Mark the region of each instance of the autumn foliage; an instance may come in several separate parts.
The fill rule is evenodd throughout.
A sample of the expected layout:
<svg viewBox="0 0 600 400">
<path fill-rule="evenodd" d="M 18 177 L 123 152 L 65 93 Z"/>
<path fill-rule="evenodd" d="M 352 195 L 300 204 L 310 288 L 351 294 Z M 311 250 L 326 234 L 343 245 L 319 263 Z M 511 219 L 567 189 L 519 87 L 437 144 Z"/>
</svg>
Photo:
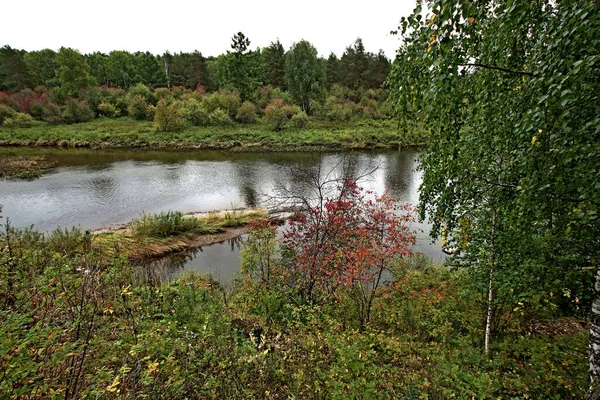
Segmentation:
<svg viewBox="0 0 600 400">
<path fill-rule="evenodd" d="M 275 237 L 271 227 L 259 226 L 253 232 L 250 243 L 254 243 L 258 237 L 262 239 L 262 245 L 254 249 L 254 258 L 248 260 L 255 268 L 257 277 L 263 284 L 278 285 L 294 297 L 312 303 L 320 303 L 339 300 L 343 296 L 349 296 L 355 306 L 362 327 L 369 322 L 373 303 L 385 278 L 385 274 L 399 259 L 412 255 L 411 247 L 415 239 L 414 233 L 410 230 L 410 224 L 414 219 L 412 207 L 408 205 L 401 205 L 388 194 L 377 196 L 371 191 L 365 191 L 352 180 L 343 180 L 337 197 L 325 198 L 323 202 L 300 213 L 290 220 L 280 242 L 281 260 L 275 264 L 271 255 L 273 247 L 266 246 Z"/>
</svg>

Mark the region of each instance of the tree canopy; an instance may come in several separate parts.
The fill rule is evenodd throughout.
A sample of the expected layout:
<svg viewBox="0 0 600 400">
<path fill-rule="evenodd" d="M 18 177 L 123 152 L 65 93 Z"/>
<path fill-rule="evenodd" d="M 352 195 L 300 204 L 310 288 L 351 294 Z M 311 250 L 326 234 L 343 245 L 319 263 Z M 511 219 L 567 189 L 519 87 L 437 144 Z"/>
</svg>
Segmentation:
<svg viewBox="0 0 600 400">
<path fill-rule="evenodd" d="M 600 38 L 594 33 L 600 31 L 600 5 L 596 2 L 580 1 L 482 2 L 433 0 L 424 7 L 420 1 L 411 16 L 400 21 L 404 44 L 399 50 L 389 80 L 392 95 L 401 114 L 422 117 L 432 133 L 428 148 L 421 161 L 424 175 L 421 191 L 420 215 L 434 222 L 433 236 L 444 236 L 457 255 L 454 259 L 489 277 L 490 303 L 496 311 L 505 302 L 541 297 L 557 306 L 582 309 L 581 304 L 589 306 L 594 295 L 592 276 L 597 270 L 600 257 L 600 234 L 598 215 L 600 199 L 600 118 L 598 110 L 600 87 Z M 600 329 L 592 325 L 592 336 L 600 336 Z M 597 355 L 592 355 L 592 365 L 598 365 Z M 593 370 L 597 380 L 598 369 Z"/>
</svg>

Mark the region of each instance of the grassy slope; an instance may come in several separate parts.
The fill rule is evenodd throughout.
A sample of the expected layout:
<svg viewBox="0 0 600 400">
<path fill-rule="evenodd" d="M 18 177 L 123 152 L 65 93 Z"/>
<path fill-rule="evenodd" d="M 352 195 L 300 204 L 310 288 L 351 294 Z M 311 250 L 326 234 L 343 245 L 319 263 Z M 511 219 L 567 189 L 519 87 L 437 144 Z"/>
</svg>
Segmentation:
<svg viewBox="0 0 600 400">
<path fill-rule="evenodd" d="M 423 132 L 415 130 L 408 135 L 398 133 L 396 121 L 365 120 L 348 123 L 333 123 L 313 121 L 308 127 L 300 129 L 288 127 L 276 133 L 264 124 L 236 125 L 224 127 L 188 127 L 179 132 L 157 132 L 151 122 L 122 118 L 120 119 L 99 119 L 91 122 L 72 125 L 39 125 L 29 128 L 0 128 L 0 145 L 51 146 L 77 147 L 128 148 L 163 148 L 186 149 L 226 149 L 244 151 L 272 150 L 277 151 L 329 149 L 393 148 L 418 144 L 424 140 Z"/>
</svg>

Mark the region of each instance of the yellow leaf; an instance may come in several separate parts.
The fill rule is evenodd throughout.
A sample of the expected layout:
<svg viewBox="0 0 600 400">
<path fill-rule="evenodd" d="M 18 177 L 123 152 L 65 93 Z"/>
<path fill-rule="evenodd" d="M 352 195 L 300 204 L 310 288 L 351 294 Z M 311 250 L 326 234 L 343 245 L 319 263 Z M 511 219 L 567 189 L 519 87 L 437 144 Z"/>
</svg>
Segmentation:
<svg viewBox="0 0 600 400">
<path fill-rule="evenodd" d="M 532 145 L 534 145 L 538 142 L 538 138 L 537 135 L 534 135 L 532 139 Z"/>
<path fill-rule="evenodd" d="M 473 24 L 475 20 L 475 18 L 473 17 L 468 17 L 467 20 L 469 24 Z"/>
<path fill-rule="evenodd" d="M 430 37 L 430 41 L 431 43 L 435 42 L 437 38 L 437 34 L 432 34 Z"/>
<path fill-rule="evenodd" d="M 120 383 L 120 379 L 119 376 L 116 376 L 111 385 L 110 385 L 105 389 L 109 392 L 113 393 L 117 391 L 117 388 Z"/>
<path fill-rule="evenodd" d="M 435 20 L 435 14 L 433 14 L 430 19 L 430 23 L 429 24 L 430 26 L 433 25 L 433 24 Z"/>
</svg>

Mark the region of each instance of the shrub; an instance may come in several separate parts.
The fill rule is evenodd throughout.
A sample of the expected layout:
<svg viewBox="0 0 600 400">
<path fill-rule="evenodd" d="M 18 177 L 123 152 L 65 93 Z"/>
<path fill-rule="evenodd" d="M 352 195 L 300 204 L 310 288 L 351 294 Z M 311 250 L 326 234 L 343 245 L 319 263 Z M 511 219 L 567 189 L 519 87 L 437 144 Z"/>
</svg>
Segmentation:
<svg viewBox="0 0 600 400">
<path fill-rule="evenodd" d="M 210 113 L 209 118 L 210 124 L 213 125 L 231 125 L 235 122 L 230 118 L 229 114 L 220 108 L 217 108 L 217 109 Z"/>
<path fill-rule="evenodd" d="M 186 88 L 182 86 L 173 86 L 171 90 L 171 94 L 173 98 L 178 100 L 191 96 L 193 92 L 189 89 Z"/>
<path fill-rule="evenodd" d="M 100 86 L 100 98 L 104 101 L 108 102 L 116 107 L 120 115 L 127 115 L 128 97 L 123 89 L 103 86 Z"/>
<path fill-rule="evenodd" d="M 274 88 L 270 85 L 266 85 L 256 89 L 255 94 L 256 103 L 260 109 L 264 109 L 272 100 L 277 99 L 282 99 L 288 103 L 291 103 L 291 97 L 287 92 L 283 91 L 279 88 Z"/>
<path fill-rule="evenodd" d="M 154 94 L 147 86 L 139 82 L 137 85 L 130 88 L 127 96 L 131 99 L 137 96 L 141 96 L 145 99 L 148 104 L 155 104 L 157 100 Z"/>
<path fill-rule="evenodd" d="M 102 101 L 98 106 L 98 110 L 100 115 L 111 118 L 117 117 L 119 116 L 120 112 L 114 105 L 106 101 Z"/>
<path fill-rule="evenodd" d="M 149 107 L 148 103 L 145 97 L 141 95 L 135 95 L 129 99 L 129 104 L 127 108 L 128 114 L 132 117 L 137 120 L 148 120 L 150 116 Z"/>
<path fill-rule="evenodd" d="M 74 99 L 71 99 L 66 102 L 62 117 L 67 124 L 85 122 L 92 120 L 95 117 L 87 102 L 83 101 L 78 101 Z"/>
<path fill-rule="evenodd" d="M 182 106 L 183 117 L 194 126 L 206 126 L 210 124 L 210 115 L 203 105 L 201 101 L 197 100 L 194 98 L 189 98 L 182 103 L 183 107 Z"/>
<path fill-rule="evenodd" d="M 56 103 L 50 103 L 42 107 L 42 115 L 41 119 L 49 124 L 57 124 L 63 122 L 62 110 Z"/>
<path fill-rule="evenodd" d="M 158 100 L 163 99 L 163 98 L 168 100 L 168 99 L 172 98 L 172 96 L 171 91 L 167 88 L 161 87 L 163 88 L 158 88 L 154 89 L 154 95 Z"/>
<path fill-rule="evenodd" d="M 154 109 L 154 122 L 155 126 L 158 131 L 168 132 L 181 130 L 185 125 L 185 121 L 183 117 L 182 107 L 180 102 L 176 101 L 169 104 L 165 99 L 161 99 Z"/>
<path fill-rule="evenodd" d="M 210 95 L 203 97 L 202 101 L 207 110 L 211 113 L 219 108 L 225 111 L 232 120 L 236 116 L 241 104 L 239 93 L 236 91 L 232 91 L 225 89 L 223 89 L 218 92 L 213 93 Z"/>
<path fill-rule="evenodd" d="M 240 107 L 236 116 L 236 120 L 241 123 L 252 123 L 256 122 L 257 118 L 256 106 L 250 101 L 245 101 Z"/>
<path fill-rule="evenodd" d="M 12 128 L 15 127 L 19 127 L 23 128 L 28 127 L 35 125 L 35 120 L 28 114 L 16 112 L 12 117 L 5 118 L 3 122 L 3 126 Z"/>
<path fill-rule="evenodd" d="M 8 106 L 0 104 L 0 125 L 2 125 L 5 120 L 9 118 L 14 118 L 17 113 L 14 109 Z"/>
<path fill-rule="evenodd" d="M 266 122 L 270 125 L 273 130 L 277 131 L 281 129 L 286 122 L 290 119 L 293 114 L 293 109 L 282 99 L 275 99 L 270 102 L 265 109 L 265 114 L 264 118 Z"/>
<path fill-rule="evenodd" d="M 339 121 L 346 122 L 351 120 L 353 115 L 353 109 L 349 103 L 337 104 L 337 103 L 329 106 L 326 115 L 327 120 L 332 121 Z"/>
<path fill-rule="evenodd" d="M 299 111 L 293 115 L 290 121 L 291 125 L 297 128 L 305 128 L 309 121 L 309 118 L 307 114 L 303 111 Z"/>
</svg>

